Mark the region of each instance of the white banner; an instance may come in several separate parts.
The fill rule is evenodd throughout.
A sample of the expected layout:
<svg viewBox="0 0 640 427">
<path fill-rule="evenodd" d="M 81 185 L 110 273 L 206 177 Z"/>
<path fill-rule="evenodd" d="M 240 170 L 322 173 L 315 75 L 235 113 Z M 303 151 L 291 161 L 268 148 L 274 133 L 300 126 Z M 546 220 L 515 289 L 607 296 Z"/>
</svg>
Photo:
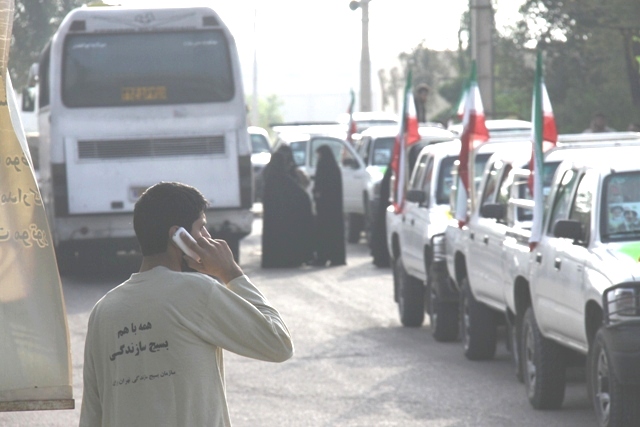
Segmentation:
<svg viewBox="0 0 640 427">
<path fill-rule="evenodd" d="M 53 244 L 44 208 L 38 188 L 7 67 L 13 19 L 13 0 L 0 0 L 0 76 L 7 76 L 0 87 L 0 410 L 5 411 L 73 408 L 71 364 L 68 327 L 61 284 L 56 262 Z"/>
</svg>

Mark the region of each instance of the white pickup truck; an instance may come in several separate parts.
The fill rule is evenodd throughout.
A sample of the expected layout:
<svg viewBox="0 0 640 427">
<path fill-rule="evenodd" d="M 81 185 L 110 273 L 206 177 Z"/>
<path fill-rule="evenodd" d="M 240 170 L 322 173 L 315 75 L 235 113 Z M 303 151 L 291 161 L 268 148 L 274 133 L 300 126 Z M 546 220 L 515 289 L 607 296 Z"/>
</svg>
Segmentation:
<svg viewBox="0 0 640 427">
<path fill-rule="evenodd" d="M 628 420 L 639 416 L 631 400 L 640 398 L 640 370 L 636 367 L 640 358 L 640 339 L 633 337 L 640 332 L 640 318 L 633 316 L 608 315 L 607 310 L 640 314 L 620 306 L 608 308 L 606 302 L 619 294 L 638 305 L 634 282 L 640 269 L 617 254 L 619 250 L 602 239 L 603 218 L 614 214 L 600 199 L 612 195 L 606 191 L 607 180 L 625 179 L 626 187 L 618 183 L 616 200 L 626 197 L 628 202 L 615 204 L 614 210 L 631 211 L 640 200 L 634 196 L 635 175 L 619 173 L 627 167 L 618 159 L 633 158 L 640 150 L 638 134 L 592 134 L 561 137 L 560 147 L 547 153 L 545 173 L 546 177 L 564 159 L 553 184 L 545 179 L 545 188 L 552 192 L 547 204 L 548 215 L 543 238 L 532 253 L 529 249 L 529 222 L 517 222 L 524 217 L 516 214 L 526 206 L 532 207 L 531 200 L 521 200 L 527 185 L 513 186 L 514 182 L 525 183 L 528 171 L 501 173 L 491 165 L 522 164 L 524 159 L 507 161 L 505 156 L 491 159 L 486 173 L 503 176 L 494 198 L 484 194 L 479 203 L 480 208 L 468 223 L 468 235 L 483 236 L 469 241 L 466 254 L 457 256 L 473 274 L 460 279 L 465 289 L 463 293 L 465 349 L 469 358 L 490 358 L 495 350 L 496 324 L 505 318 L 510 328 L 510 337 L 520 344 L 513 347 L 517 372 L 523 373 L 530 403 L 537 408 L 557 408 L 562 404 L 565 383 L 564 374 L 567 365 L 584 359 L 584 355 L 589 354 L 590 393 L 601 425 L 633 425 Z M 640 256 L 640 235 L 625 224 L 625 248 L 638 247 Z M 612 290 L 617 283 L 624 283 L 621 289 Z M 611 297 L 602 295 L 608 287 Z M 486 175 L 484 185 L 492 178 Z M 617 221 L 624 223 L 624 216 Z"/>
<path fill-rule="evenodd" d="M 640 208 L 640 168 L 637 162 L 640 152 L 639 145 L 602 150 L 589 158 L 564 162 L 557 171 L 550 195 L 542 239 L 531 253 L 528 293 L 516 293 L 516 310 L 523 315 L 520 346 L 526 387 L 530 403 L 536 408 L 556 408 L 562 405 L 565 386 L 565 369 L 572 354 L 587 355 L 587 374 L 590 394 L 600 425 L 612 426 L 640 425 L 640 240 L 640 225 L 636 219 Z"/>
<path fill-rule="evenodd" d="M 355 225 L 349 228 L 348 242 L 357 243 L 360 239 L 362 229 L 370 240 L 370 228 L 373 221 L 373 213 L 377 211 L 380 200 L 380 184 L 392 157 L 394 144 L 399 130 L 398 125 L 379 125 L 364 130 L 354 142 L 355 148 L 365 165 L 365 174 L 359 175 L 361 182 L 352 181 L 345 184 L 360 189 L 362 193 L 362 209 L 364 217 L 357 212 L 350 213 L 350 221 Z M 430 144 L 454 140 L 454 133 L 437 126 L 425 124 L 419 127 L 420 140 L 417 144 L 421 147 Z"/>
<path fill-rule="evenodd" d="M 450 341 L 458 338 L 458 292 L 449 282 L 442 250 L 442 236 L 451 216 L 449 206 L 450 192 L 454 185 L 451 171 L 458 158 L 460 150 L 460 140 L 429 145 L 421 150 L 413 169 L 403 211 L 397 214 L 391 205 L 386 212 L 387 242 L 393 264 L 394 298 L 398 304 L 401 323 L 405 326 L 419 326 L 423 324 L 425 310 L 430 316 L 430 323 L 433 336 L 437 341 Z M 521 132 L 494 138 L 490 143 L 483 144 L 476 150 L 474 166 L 476 178 L 480 176 L 489 157 L 498 149 L 512 144 L 516 141 L 526 141 L 526 133 Z"/>
</svg>

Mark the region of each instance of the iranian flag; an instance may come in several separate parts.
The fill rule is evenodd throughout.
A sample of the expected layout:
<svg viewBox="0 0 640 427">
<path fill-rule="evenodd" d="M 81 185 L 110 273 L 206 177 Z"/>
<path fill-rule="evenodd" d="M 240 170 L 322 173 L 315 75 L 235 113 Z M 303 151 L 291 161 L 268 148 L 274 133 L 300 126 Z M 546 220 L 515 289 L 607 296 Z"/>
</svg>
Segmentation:
<svg viewBox="0 0 640 427">
<path fill-rule="evenodd" d="M 544 198 L 542 173 L 545 151 L 555 146 L 558 136 L 555 120 L 543 77 L 541 52 L 538 50 L 532 102 L 532 155 L 530 163 L 531 174 L 529 180 L 529 188 L 533 195 L 534 207 L 531 235 L 529 242 L 532 251 L 539 241 L 542 234 Z"/>
<path fill-rule="evenodd" d="M 346 139 L 348 142 L 353 144 L 353 134 L 357 132 L 356 122 L 353 117 L 355 98 L 355 94 L 352 88 L 350 91 L 350 103 L 347 112 L 349 116 L 347 135 Z"/>
<path fill-rule="evenodd" d="M 462 120 L 464 115 L 464 110 L 469 91 L 469 81 L 467 81 L 464 87 L 456 107 L 456 114 L 459 120 Z"/>
<path fill-rule="evenodd" d="M 402 212 L 404 205 L 404 200 L 409 173 L 408 166 L 408 148 L 420 140 L 417 115 L 412 92 L 412 71 L 409 70 L 404 92 L 402 112 L 399 131 L 395 140 L 391 165 L 393 171 L 394 183 L 394 192 L 393 203 L 396 214 Z"/>
<path fill-rule="evenodd" d="M 473 179 L 473 164 L 474 158 L 473 153 L 474 148 L 482 142 L 486 142 L 489 138 L 489 134 L 486 127 L 484 111 L 479 89 L 477 84 L 476 69 L 476 64 L 474 60 L 468 86 L 468 91 L 464 108 L 463 119 L 463 129 L 461 137 L 461 149 L 459 159 L 457 193 L 455 217 L 458 221 L 459 226 L 462 227 L 467 221 L 467 209 L 469 197 L 475 189 Z"/>
</svg>

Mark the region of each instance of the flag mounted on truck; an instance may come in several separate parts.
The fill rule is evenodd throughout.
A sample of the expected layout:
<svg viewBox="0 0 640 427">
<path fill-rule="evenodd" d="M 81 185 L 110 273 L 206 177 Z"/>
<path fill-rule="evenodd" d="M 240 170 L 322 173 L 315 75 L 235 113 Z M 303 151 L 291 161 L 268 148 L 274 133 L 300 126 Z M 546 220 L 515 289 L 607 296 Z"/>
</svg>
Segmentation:
<svg viewBox="0 0 640 427">
<path fill-rule="evenodd" d="M 489 134 L 485 122 L 485 115 L 476 76 L 476 65 L 475 60 L 472 64 L 472 68 L 465 100 L 463 119 L 463 129 L 461 137 L 461 149 L 459 158 L 457 196 L 455 216 L 461 228 L 467 221 L 467 210 L 469 197 L 472 193 L 473 183 L 473 150 L 480 143 L 486 142 L 489 138 Z"/>
<path fill-rule="evenodd" d="M 404 91 L 402 112 L 398 134 L 395 140 L 391 165 L 393 172 L 393 202 L 395 213 L 403 212 L 404 202 L 409 173 L 408 166 L 408 148 L 420 140 L 419 127 L 412 89 L 412 71 L 409 69 Z"/>
<path fill-rule="evenodd" d="M 532 102 L 532 154 L 530 165 L 529 189 L 533 195 L 534 203 L 533 222 L 529 241 L 530 249 L 534 248 L 541 238 L 542 230 L 544 200 L 542 175 L 544 158 L 544 151 L 555 146 L 558 138 L 557 129 L 553 112 L 544 81 L 542 67 L 542 55 L 538 50 L 536 65 Z"/>
</svg>

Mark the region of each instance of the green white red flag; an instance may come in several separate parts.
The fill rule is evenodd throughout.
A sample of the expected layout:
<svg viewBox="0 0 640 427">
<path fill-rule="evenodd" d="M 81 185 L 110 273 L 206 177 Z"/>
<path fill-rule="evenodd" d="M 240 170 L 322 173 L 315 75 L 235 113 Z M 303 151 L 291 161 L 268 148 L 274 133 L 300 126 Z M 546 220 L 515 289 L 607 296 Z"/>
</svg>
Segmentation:
<svg viewBox="0 0 640 427">
<path fill-rule="evenodd" d="M 350 103 L 347 111 L 349 118 L 346 141 L 353 143 L 353 136 L 357 131 L 356 123 L 353 117 L 354 108 L 355 100 L 355 94 L 352 88 L 350 91 Z"/>
<path fill-rule="evenodd" d="M 412 71 L 409 70 L 405 86 L 399 132 L 395 140 L 391 165 L 393 173 L 394 184 L 393 201 L 394 209 L 396 213 L 402 212 L 404 205 L 407 182 L 410 171 L 408 169 L 408 148 L 420 140 L 418 119 L 412 92 Z"/>
<path fill-rule="evenodd" d="M 464 109 L 463 120 L 463 129 L 461 137 L 461 149 L 459 159 L 457 193 L 455 217 L 458 221 L 459 226 L 462 227 L 467 221 L 467 211 L 469 197 L 474 188 L 474 184 L 472 176 L 473 152 L 474 148 L 479 144 L 485 142 L 489 139 L 489 135 L 485 122 L 485 115 L 476 76 L 476 64 L 474 60 L 472 67 Z"/>
<path fill-rule="evenodd" d="M 532 251 L 540 240 L 542 233 L 544 208 L 543 176 L 544 152 L 556 144 L 558 137 L 557 129 L 553 112 L 544 81 L 542 67 L 542 54 L 538 50 L 532 101 L 532 155 L 530 163 L 531 174 L 529 180 L 529 188 L 533 195 L 534 205 L 533 220 L 531 234 L 529 241 L 530 248 Z"/>
<path fill-rule="evenodd" d="M 470 82 L 466 80 L 466 82 L 456 107 L 456 114 L 459 120 L 462 120 L 464 115 L 464 110 L 469 91 L 469 86 Z"/>
</svg>

